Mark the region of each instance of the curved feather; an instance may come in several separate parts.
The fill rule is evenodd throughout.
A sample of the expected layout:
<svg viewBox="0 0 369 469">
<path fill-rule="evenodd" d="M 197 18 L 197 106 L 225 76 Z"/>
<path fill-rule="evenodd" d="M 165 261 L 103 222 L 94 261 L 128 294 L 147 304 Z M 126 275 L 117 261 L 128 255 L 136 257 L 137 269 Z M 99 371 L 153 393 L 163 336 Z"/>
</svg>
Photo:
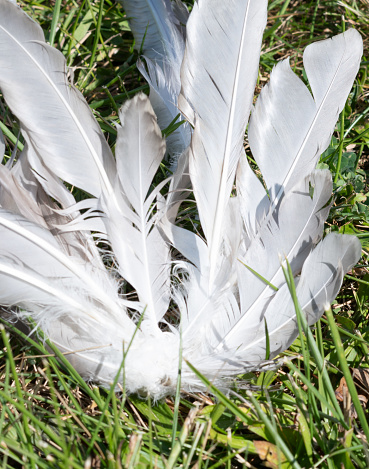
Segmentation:
<svg viewBox="0 0 369 469">
<path fill-rule="evenodd" d="M 260 228 L 259 237 L 252 240 L 243 253 L 241 248 L 239 253 L 238 276 L 238 284 L 240 296 L 240 315 L 234 317 L 229 321 L 227 329 L 220 334 L 223 338 L 218 348 L 226 344 L 229 348 L 237 343 L 235 337 L 239 337 L 240 331 L 260 325 L 260 316 L 274 293 L 273 289 L 267 282 L 279 289 L 285 282 L 280 259 L 286 258 L 291 265 L 294 275 L 298 274 L 311 251 L 323 235 L 324 222 L 329 212 L 330 207 L 327 203 L 331 196 L 332 188 L 332 180 L 329 170 L 317 170 L 309 177 L 299 183 L 295 187 L 283 200 L 273 218 Z M 314 189 L 313 197 L 309 196 L 311 185 Z M 265 281 L 256 276 L 254 272 L 258 273 Z"/>
<path fill-rule="evenodd" d="M 0 0 L 0 86 L 8 105 L 20 121 L 22 132 L 29 145 L 33 147 L 43 162 L 56 171 L 59 177 L 95 196 L 100 196 L 102 189 L 110 193 L 114 167 L 113 157 L 99 127 L 82 95 L 68 80 L 65 59 L 61 53 L 45 43 L 42 29 L 16 5 L 8 0 Z"/>
<path fill-rule="evenodd" d="M 304 264 L 296 289 L 297 296 L 301 309 L 306 316 L 309 325 L 314 324 L 321 316 L 337 295 L 342 284 L 343 277 L 358 260 L 361 254 L 361 244 L 356 237 L 348 235 L 339 235 L 331 232 L 314 250 Z M 287 349 L 298 335 L 298 328 L 295 309 L 288 286 L 284 284 L 274 297 L 263 316 L 268 326 L 270 353 L 271 358 Z M 252 363 L 259 363 L 265 359 L 266 341 L 264 321 L 261 321 L 259 328 L 247 330 L 242 338 L 244 346 L 240 346 L 239 353 Z M 278 315 L 274 312 L 278 309 Z"/>
<path fill-rule="evenodd" d="M 124 342 L 128 345 L 136 327 L 127 314 L 124 301 L 118 296 L 118 285 L 107 273 L 104 267 L 97 266 L 88 259 L 84 262 L 79 258 L 69 256 L 60 251 L 57 241 L 48 230 L 8 211 L 0 210 L 0 301 L 2 305 L 17 306 L 23 310 L 12 313 L 25 319 L 32 317 L 50 340 L 54 342 L 62 352 L 68 352 L 68 359 L 77 366 L 78 371 L 88 379 L 93 377 L 96 381 L 108 385 L 119 367 L 123 353 L 122 346 Z"/>
<path fill-rule="evenodd" d="M 241 260 L 274 286 L 280 287 L 283 280 L 278 255 L 286 256 L 294 268 L 294 274 L 298 273 L 309 251 L 318 240 L 328 211 L 317 211 L 328 201 L 331 185 L 327 181 L 318 183 L 318 192 L 326 194 L 317 206 L 299 200 L 298 194 L 310 193 L 307 187 L 291 191 L 293 182 L 300 179 L 316 165 L 317 158 L 329 142 L 339 111 L 343 106 L 357 71 L 362 49 L 361 37 L 354 31 L 317 44 L 309 46 L 307 55 L 310 68 L 321 69 L 314 72 L 322 78 L 320 84 L 314 84 L 321 87 L 315 101 L 305 85 L 291 70 L 287 60 L 277 65 L 272 74 L 270 83 L 262 92 L 250 121 L 249 132 L 250 145 L 254 156 L 263 174 L 270 197 L 270 204 L 265 217 L 266 207 L 260 186 L 256 187 L 256 204 L 251 213 L 251 219 L 256 218 L 253 222 L 247 221 L 246 228 L 249 234 L 244 247 L 245 257 Z M 267 283 L 260 280 L 250 271 L 239 265 L 241 308 L 240 317 L 232 318 L 231 327 L 224 336 L 218 347 L 234 345 L 243 329 L 242 323 L 256 328 L 261 314 L 270 299 L 272 290 Z M 296 243 L 288 244 L 295 237 L 305 244 L 304 255 L 298 254 L 296 266 L 292 258 L 299 253 Z M 307 213 L 318 214 L 320 221 L 317 226 L 311 224 L 312 218 Z M 318 229 L 315 236 L 310 237 L 311 230 Z M 261 208 L 262 217 L 257 214 L 257 208 Z M 269 163 L 272 154 L 274 165 Z M 251 177 L 244 170 L 249 182 Z M 311 65 L 314 59 L 318 65 Z M 309 204 L 313 209 L 310 213 Z"/>
<path fill-rule="evenodd" d="M 263 175 L 273 203 L 274 208 L 283 195 L 295 182 L 307 176 L 316 166 L 319 156 L 328 147 L 339 113 L 343 108 L 358 70 L 363 49 L 362 39 L 356 30 L 351 29 L 333 38 L 312 44 L 304 51 L 304 65 L 314 98 L 304 84 L 292 71 L 287 60 L 278 64 L 272 72 L 269 84 L 263 88 L 251 117 L 248 136 L 252 153 Z M 269 163 L 273 154 L 273 165 Z"/>
<path fill-rule="evenodd" d="M 63 253 L 55 238 L 45 227 L 39 226 L 20 216 L 0 208 L 0 249 L 2 258 L 19 259 L 24 267 L 46 278 L 53 278 L 61 283 L 66 282 L 70 284 L 70 288 L 84 292 L 94 298 L 99 304 L 104 306 L 112 317 L 124 322 L 129 327 L 130 320 L 125 318 L 125 311 L 121 309 L 124 303 L 117 295 L 118 286 L 109 277 L 102 265 L 91 262 L 91 258 L 87 259 L 82 264 L 82 259 L 69 256 Z"/>
</svg>

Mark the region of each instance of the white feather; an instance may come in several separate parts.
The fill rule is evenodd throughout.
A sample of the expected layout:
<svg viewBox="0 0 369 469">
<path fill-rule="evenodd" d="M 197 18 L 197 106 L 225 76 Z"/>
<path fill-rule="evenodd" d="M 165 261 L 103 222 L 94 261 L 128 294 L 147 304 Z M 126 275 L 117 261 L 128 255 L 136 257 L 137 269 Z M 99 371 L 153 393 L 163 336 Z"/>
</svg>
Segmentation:
<svg viewBox="0 0 369 469">
<path fill-rule="evenodd" d="M 138 51 L 142 51 L 146 57 L 157 62 L 166 61 L 170 61 L 177 55 L 178 49 L 183 49 L 183 37 L 180 30 L 180 21 L 174 14 L 170 0 L 137 0 L 133 2 L 126 0 L 118 0 L 122 4 L 128 17 L 133 34 L 136 42 L 135 46 Z"/>
<path fill-rule="evenodd" d="M 34 148 L 41 160 L 54 169 L 60 178 L 96 196 L 101 194 L 102 189 L 111 192 L 111 179 L 113 175 L 114 164 L 112 155 L 99 127 L 82 95 L 68 80 L 65 59 L 61 53 L 45 43 L 43 32 L 40 27 L 17 6 L 11 2 L 5 0 L 0 3 L 0 66 L 2 70 L 0 84 L 3 95 L 12 111 L 19 118 L 23 135 L 29 145 Z M 6 65 L 12 63 L 11 67 Z"/>
<path fill-rule="evenodd" d="M 273 70 L 269 84 L 263 89 L 251 117 L 248 134 L 252 153 L 263 175 L 275 208 L 285 191 L 289 190 L 297 181 L 307 176 L 315 167 L 321 154 L 328 146 L 339 114 L 345 104 L 347 97 L 359 68 L 363 48 L 361 36 L 356 30 L 351 29 L 346 32 L 328 40 L 312 44 L 306 48 L 304 55 L 304 66 L 313 93 L 313 97 L 303 82 L 291 71 L 288 59 L 280 63 Z M 270 163 L 272 156 L 274 164 Z"/>
<path fill-rule="evenodd" d="M 106 216 L 107 233 L 117 258 L 120 273 L 137 291 L 140 301 L 147 306 L 145 313 L 144 321 L 150 320 L 152 331 L 159 330 L 157 324 L 166 313 L 169 302 L 170 293 L 169 272 L 169 247 L 160 234 L 152 216 L 152 205 L 154 196 L 160 187 L 149 195 L 151 184 L 165 153 L 165 144 L 148 98 L 144 94 L 139 94 L 132 100 L 127 102 L 120 112 L 122 127 L 118 127 L 118 135 L 116 151 L 118 177 L 115 190 L 119 193 L 125 191 L 128 204 L 121 197 L 120 214 L 109 200 L 102 201 L 106 206 L 107 218 Z"/>
<path fill-rule="evenodd" d="M 161 129 L 166 129 L 179 113 L 177 103 L 181 87 L 180 78 L 180 69 L 185 47 L 183 26 L 186 21 L 186 15 L 187 9 L 183 3 L 177 0 L 176 4 L 171 4 L 170 0 L 141 0 L 133 2 L 126 0 L 120 0 L 124 7 L 129 19 L 130 25 L 136 41 L 136 49 L 142 50 L 146 65 L 140 59 L 137 66 L 150 85 L 150 100 L 157 117 Z M 169 136 L 167 142 L 167 149 L 172 159 L 172 169 L 175 169 L 178 157 L 190 143 L 191 131 L 188 123 L 184 123 Z"/>
<path fill-rule="evenodd" d="M 208 242 L 210 270 L 209 279 L 211 291 L 215 285 L 215 264 L 220 252 L 224 219 L 238 163 L 243 151 L 244 134 L 251 106 L 257 74 L 262 35 L 266 22 L 266 2 L 245 1 L 213 2 L 206 1 L 195 4 L 187 25 L 187 39 L 185 55 L 181 70 L 182 87 L 179 104 L 181 110 L 195 128 L 191 143 L 190 154 L 190 174 L 199 212 L 201 224 Z M 220 16 L 228 28 L 223 29 L 219 21 Z M 243 76 L 248 76 L 248 81 L 243 80 Z"/>
</svg>

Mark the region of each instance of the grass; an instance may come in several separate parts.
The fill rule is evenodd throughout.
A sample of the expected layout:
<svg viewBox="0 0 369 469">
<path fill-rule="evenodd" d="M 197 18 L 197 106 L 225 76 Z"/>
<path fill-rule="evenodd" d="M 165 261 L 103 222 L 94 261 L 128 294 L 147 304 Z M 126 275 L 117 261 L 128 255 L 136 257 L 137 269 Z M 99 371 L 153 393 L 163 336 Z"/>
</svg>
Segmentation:
<svg viewBox="0 0 369 469">
<path fill-rule="evenodd" d="M 0 331 L 0 468 L 74 468 L 239 468 L 243 467 L 300 468 L 369 468 L 369 436 L 367 403 L 369 399 L 369 332 L 368 321 L 369 287 L 368 255 L 369 245 L 369 214 L 367 177 L 369 170 L 369 21 L 367 0 L 316 0 L 312 1 L 270 0 L 269 5 L 269 21 L 264 37 L 258 88 L 265 84 L 275 63 L 289 55 L 294 69 L 303 79 L 302 51 L 310 42 L 328 37 L 354 25 L 363 35 L 365 50 L 361 68 L 328 150 L 322 156 L 320 165 L 329 168 L 333 174 L 335 202 L 325 230 L 356 234 L 362 243 L 364 254 L 360 264 L 350 272 L 336 301 L 311 331 L 307 326 L 296 302 L 300 336 L 282 356 L 280 369 L 244 376 L 238 381 L 230 395 L 226 396 L 208 382 L 210 395 L 177 394 L 175 398 L 156 403 L 125 395 L 124 389 L 118 394 L 86 384 L 52 344 L 36 342 L 3 319 Z M 54 2 L 30 0 L 23 4 L 26 11 L 40 23 L 48 40 L 64 53 L 73 72 L 75 85 L 84 93 L 112 147 L 116 137 L 117 108 L 140 90 L 149 91 L 137 70 L 133 41 L 122 7 L 109 0 L 58 0 Z M 2 101 L 1 114 L 8 155 L 22 146 L 22 140 L 18 141 L 19 127 Z M 287 267 L 286 277 L 294 296 L 294 285 Z M 84 196 L 75 191 L 77 199 Z"/>
</svg>

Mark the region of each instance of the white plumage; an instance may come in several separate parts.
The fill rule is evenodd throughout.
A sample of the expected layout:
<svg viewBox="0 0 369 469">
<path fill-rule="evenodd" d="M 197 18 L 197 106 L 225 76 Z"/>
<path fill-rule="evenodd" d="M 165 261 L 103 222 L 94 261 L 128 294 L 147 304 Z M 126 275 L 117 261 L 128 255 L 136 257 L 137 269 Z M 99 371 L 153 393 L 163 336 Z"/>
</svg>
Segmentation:
<svg viewBox="0 0 369 469">
<path fill-rule="evenodd" d="M 177 105 L 181 87 L 180 70 L 185 48 L 185 27 L 188 17 L 188 8 L 179 0 L 175 1 L 167 0 L 140 0 L 136 1 L 126 0 L 119 0 L 123 5 L 131 26 L 136 42 L 136 49 L 144 54 L 144 61 L 139 60 L 137 66 L 150 85 L 150 100 L 161 128 L 165 129 L 175 120 L 179 113 Z M 191 135 L 190 125 L 182 122 L 181 126 L 167 137 L 167 149 L 170 154 L 173 168 L 175 169 L 178 157 L 190 143 Z M 178 121 L 183 121 L 183 117 L 179 117 Z"/>
<path fill-rule="evenodd" d="M 299 334 L 293 302 L 280 263 L 287 258 L 295 278 L 298 299 L 310 325 L 316 322 L 338 293 L 345 273 L 360 259 L 361 247 L 357 237 L 331 234 L 322 241 L 324 224 L 329 212 L 332 183 L 330 172 L 315 169 L 320 154 L 326 149 L 357 72 L 362 54 L 362 40 L 355 30 L 309 46 L 304 53 L 304 63 L 312 94 L 284 60 L 276 66 L 253 109 L 248 131 L 251 151 L 262 173 L 267 191 L 249 166 L 243 148 L 244 134 L 251 110 L 267 7 L 267 0 L 201 0 L 195 3 L 190 16 L 181 1 L 155 0 L 123 1 L 136 39 L 136 47 L 144 52 L 148 69 L 140 68 L 151 84 L 150 100 L 141 93 L 121 107 L 115 159 L 84 99 L 68 79 L 63 55 L 45 43 L 41 28 L 9 0 L 0 0 L 0 88 L 11 110 L 18 117 L 26 145 L 14 167 L 0 167 L 0 303 L 22 318 L 31 317 L 64 353 L 83 377 L 106 386 L 112 383 L 124 357 L 126 391 L 150 395 L 155 399 L 175 392 L 180 355 L 217 385 L 226 388 L 233 376 L 262 367 L 266 357 L 267 323 L 271 358 L 285 350 Z M 190 124 L 181 125 L 168 141 L 169 154 L 179 157 L 175 176 L 152 189 L 153 180 L 167 149 L 159 126 L 166 127 L 180 110 Z M 178 209 L 190 189 L 194 193 L 204 238 L 181 227 L 176 220 Z M 204 390 L 204 385 L 183 361 L 182 368 L 182 388 L 189 390 Z M 116 272 L 104 265 L 95 243 L 101 238 L 110 245 Z M 77 186 L 93 197 L 77 204 L 60 180 Z M 129 299 L 121 293 L 125 281 L 132 286 L 137 296 Z M 182 255 L 180 260 L 171 254 L 171 246 Z"/>
</svg>

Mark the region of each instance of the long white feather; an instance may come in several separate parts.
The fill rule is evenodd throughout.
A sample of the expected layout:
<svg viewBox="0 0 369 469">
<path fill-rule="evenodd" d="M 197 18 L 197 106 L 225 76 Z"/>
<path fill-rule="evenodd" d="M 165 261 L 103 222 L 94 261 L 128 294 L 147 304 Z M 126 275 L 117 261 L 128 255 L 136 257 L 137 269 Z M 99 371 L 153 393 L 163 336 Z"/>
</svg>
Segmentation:
<svg viewBox="0 0 369 469">
<path fill-rule="evenodd" d="M 220 2 L 212 4 L 231 26 L 224 31 L 212 13 L 210 2 L 195 3 L 187 28 L 186 50 L 181 72 L 182 89 L 179 101 L 181 110 L 195 127 L 189 152 L 189 171 L 199 212 L 201 224 L 207 240 L 207 257 L 202 256 L 200 271 L 192 269 L 192 276 L 186 288 L 186 311 L 182 312 L 182 329 L 185 340 L 190 339 L 201 324 L 219 308 L 225 314 L 224 304 L 232 301 L 233 294 L 231 290 L 234 274 L 235 254 L 239 245 L 238 231 L 234 222 L 232 231 L 224 229 L 232 218 L 226 216 L 234 213 L 235 208 L 230 206 L 229 199 L 238 161 L 243 152 L 243 137 L 251 105 L 256 80 L 262 34 L 266 21 L 266 2 L 260 9 L 254 2 L 231 2 L 226 6 Z M 171 242 L 183 253 L 190 251 L 184 245 L 189 242 L 193 253 L 200 242 L 193 236 L 172 228 Z M 225 69 L 220 70 L 217 65 L 221 59 L 226 61 Z M 246 73 L 250 80 L 245 83 L 241 78 Z"/>
<path fill-rule="evenodd" d="M 251 150 L 263 173 L 270 196 L 269 208 L 262 190 L 251 171 L 243 161 L 237 183 L 241 195 L 240 202 L 246 229 L 243 247 L 246 257 L 241 254 L 241 262 L 261 275 L 266 281 L 261 281 L 248 269 L 239 265 L 239 283 L 241 302 L 240 317 L 236 316 L 229 322 L 232 326 L 223 337 L 218 347 L 231 343 L 247 328 L 257 324 L 257 311 L 262 311 L 270 300 L 271 290 L 267 282 L 279 287 L 283 277 L 278 256 L 286 256 L 293 266 L 295 275 L 299 271 L 310 250 L 322 234 L 323 224 L 328 212 L 320 210 L 328 200 L 332 188 L 328 181 L 322 181 L 322 172 L 317 181 L 319 192 L 324 191 L 325 196 L 313 210 L 311 214 L 317 213 L 320 221 L 316 227 L 316 236 L 310 236 L 314 226 L 311 222 L 309 205 L 298 197 L 298 193 L 308 195 L 309 187 L 291 190 L 293 181 L 300 180 L 315 166 L 319 155 L 328 145 L 338 114 L 337 105 L 342 108 L 358 69 L 362 50 L 362 42 L 357 33 L 348 31 L 345 35 L 336 36 L 334 39 L 311 45 L 306 52 L 310 66 L 308 77 L 312 68 L 321 78 L 319 85 L 315 82 L 316 103 L 306 87 L 291 70 L 287 60 L 278 65 L 272 74 L 270 83 L 262 92 L 250 122 L 249 135 Z M 311 65 L 313 58 L 320 67 L 319 72 Z M 254 204 L 250 203 L 252 191 L 255 199 Z M 278 205 L 284 193 L 286 194 L 281 206 Z M 272 154 L 274 165 L 269 165 Z M 307 228 L 302 229 L 300 222 Z M 251 218 L 245 221 L 245 215 Z M 295 241 L 296 235 L 300 242 Z"/>
<path fill-rule="evenodd" d="M 252 153 L 261 171 L 275 208 L 285 191 L 289 190 L 297 181 L 307 176 L 315 167 L 319 157 L 328 146 L 339 114 L 343 108 L 359 67 L 363 49 L 362 40 L 359 33 L 353 28 L 346 32 L 328 40 L 312 44 L 306 48 L 304 55 L 304 66 L 313 93 L 313 97 L 306 86 L 292 71 L 287 60 L 280 63 L 273 70 L 269 84 L 263 88 L 251 117 L 248 134 Z M 273 164 L 270 163 L 273 154 Z"/>
<path fill-rule="evenodd" d="M 120 273 L 137 291 L 140 300 L 146 307 L 144 321 L 149 320 L 153 331 L 158 328 L 157 324 L 166 313 L 169 302 L 170 293 L 169 270 L 169 247 L 160 234 L 157 227 L 154 223 L 155 218 L 151 214 L 154 193 L 148 195 L 154 177 L 165 154 L 165 144 L 148 98 L 144 94 L 139 94 L 132 100 L 127 102 L 121 110 L 120 115 L 122 126 L 118 128 L 118 135 L 116 148 L 117 168 L 116 192 L 125 192 L 128 204 L 122 198 L 120 206 L 122 215 L 115 211 L 114 205 L 108 200 L 102 201 L 106 206 L 107 218 L 106 216 L 107 233 L 118 261 Z"/>
<path fill-rule="evenodd" d="M 228 2 L 206 0 L 195 4 L 187 25 L 187 38 L 185 55 L 181 70 L 182 87 L 179 104 L 181 110 L 195 128 L 191 143 L 190 154 L 190 174 L 201 222 L 209 248 L 210 275 L 209 275 L 210 289 L 213 289 L 216 275 L 215 268 L 216 260 L 220 254 L 224 219 L 238 163 L 243 151 L 244 134 L 252 102 L 257 73 L 262 36 L 266 21 L 266 2 L 240 1 L 232 0 Z M 219 21 L 220 16 L 228 28 L 223 29 Z"/>
<path fill-rule="evenodd" d="M 354 265 L 361 254 L 361 245 L 357 238 L 350 236 L 342 236 L 331 233 L 316 247 L 305 263 L 298 281 L 296 291 L 302 311 L 306 314 L 309 325 L 314 324 L 321 316 L 327 306 L 334 300 L 341 286 L 344 274 Z M 295 309 L 288 286 L 284 284 L 269 304 L 263 317 L 267 323 L 270 346 L 270 359 L 290 346 L 298 334 L 298 327 Z M 265 360 L 266 345 L 265 322 L 261 320 L 258 328 L 248 328 L 240 339 L 244 345 L 240 345 L 238 353 L 243 356 L 252 364 Z M 278 314 L 274 313 L 278 307 Z"/>
<path fill-rule="evenodd" d="M 19 118 L 23 135 L 30 146 L 34 148 L 40 158 L 55 170 L 59 177 L 95 196 L 100 196 L 102 189 L 111 194 L 111 182 L 114 172 L 114 161 L 109 147 L 103 136 L 99 127 L 83 97 L 68 80 L 65 59 L 60 52 L 46 44 L 42 29 L 15 4 L 7 0 L 1 0 L 0 5 L 0 67 L 2 71 L 0 79 L 0 86 L 7 103 L 15 115 Z M 12 66 L 6 66 L 11 62 Z"/>
</svg>

